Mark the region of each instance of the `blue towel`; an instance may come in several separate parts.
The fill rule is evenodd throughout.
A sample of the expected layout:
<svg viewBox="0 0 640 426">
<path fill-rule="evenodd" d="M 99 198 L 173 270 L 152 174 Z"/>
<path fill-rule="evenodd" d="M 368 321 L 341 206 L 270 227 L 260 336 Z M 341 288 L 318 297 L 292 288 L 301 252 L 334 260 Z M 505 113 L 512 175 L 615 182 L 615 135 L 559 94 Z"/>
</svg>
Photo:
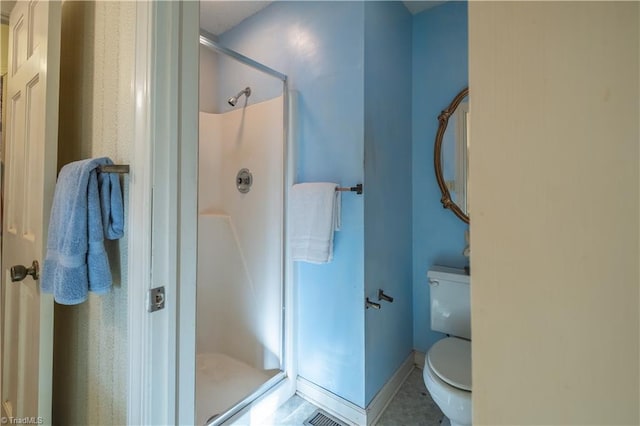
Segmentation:
<svg viewBox="0 0 640 426">
<path fill-rule="evenodd" d="M 53 293 L 55 301 L 61 304 L 71 305 L 81 303 L 87 299 L 88 291 L 102 294 L 110 291 L 112 279 L 107 256 L 103 242 L 104 238 L 117 239 L 124 235 L 124 214 L 119 179 L 116 174 L 98 173 L 96 169 L 99 165 L 112 164 L 111 159 L 103 158 L 78 161 L 65 165 L 60 172 L 56 186 L 50 219 L 46 255 L 40 282 L 42 291 L 46 293 Z"/>
</svg>

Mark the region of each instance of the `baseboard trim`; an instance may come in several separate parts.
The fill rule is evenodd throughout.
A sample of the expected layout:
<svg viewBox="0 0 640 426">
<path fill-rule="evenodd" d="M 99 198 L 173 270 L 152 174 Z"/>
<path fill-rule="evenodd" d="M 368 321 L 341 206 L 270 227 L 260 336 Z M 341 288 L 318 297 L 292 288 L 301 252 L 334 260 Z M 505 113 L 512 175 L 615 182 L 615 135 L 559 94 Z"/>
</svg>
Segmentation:
<svg viewBox="0 0 640 426">
<path fill-rule="evenodd" d="M 426 358 L 426 354 L 422 352 L 416 351 L 414 353 L 414 363 L 416 367 L 422 370 L 424 367 Z"/>
<path fill-rule="evenodd" d="M 380 417 L 409 375 L 414 367 L 414 354 L 411 353 L 393 375 L 380 390 L 369 404 L 366 410 L 366 425 L 368 426 L 376 424 Z"/>
<path fill-rule="evenodd" d="M 301 377 L 297 377 L 297 391 L 298 395 L 315 405 L 327 411 L 341 420 L 352 426 L 357 426 L 366 424 L 366 410 Z"/>
<path fill-rule="evenodd" d="M 364 409 L 329 391 L 301 377 L 297 377 L 297 394 L 313 404 L 325 410 L 350 425 L 356 426 L 363 425 L 371 426 L 376 424 L 380 417 L 409 375 L 413 369 L 416 363 L 415 353 L 411 353 L 393 375 L 385 384 L 376 395 L 366 409 Z"/>
</svg>

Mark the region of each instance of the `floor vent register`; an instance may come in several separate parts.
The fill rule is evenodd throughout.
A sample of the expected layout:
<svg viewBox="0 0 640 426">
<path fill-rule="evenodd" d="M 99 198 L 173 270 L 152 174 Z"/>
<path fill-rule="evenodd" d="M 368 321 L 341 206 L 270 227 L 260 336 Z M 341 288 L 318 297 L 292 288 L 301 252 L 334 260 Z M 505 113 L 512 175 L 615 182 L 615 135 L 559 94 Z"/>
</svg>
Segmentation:
<svg viewBox="0 0 640 426">
<path fill-rule="evenodd" d="M 317 409 L 303 424 L 306 426 L 348 426 L 323 410 Z"/>
</svg>

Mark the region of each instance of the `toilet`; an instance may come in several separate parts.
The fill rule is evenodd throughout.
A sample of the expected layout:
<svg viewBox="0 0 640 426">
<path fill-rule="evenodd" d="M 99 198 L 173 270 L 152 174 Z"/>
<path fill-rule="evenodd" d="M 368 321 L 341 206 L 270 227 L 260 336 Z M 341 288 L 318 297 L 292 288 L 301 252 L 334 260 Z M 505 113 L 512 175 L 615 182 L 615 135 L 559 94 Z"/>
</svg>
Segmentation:
<svg viewBox="0 0 640 426">
<path fill-rule="evenodd" d="M 472 425 L 471 378 L 471 344 L 470 299 L 470 277 L 464 270 L 438 266 L 434 266 L 427 272 L 430 288 L 431 318 L 431 329 L 450 335 L 432 345 L 425 358 L 423 374 L 425 384 L 433 400 L 440 408 L 446 417 L 443 421 L 443 425 L 449 423 L 453 426 Z"/>
</svg>

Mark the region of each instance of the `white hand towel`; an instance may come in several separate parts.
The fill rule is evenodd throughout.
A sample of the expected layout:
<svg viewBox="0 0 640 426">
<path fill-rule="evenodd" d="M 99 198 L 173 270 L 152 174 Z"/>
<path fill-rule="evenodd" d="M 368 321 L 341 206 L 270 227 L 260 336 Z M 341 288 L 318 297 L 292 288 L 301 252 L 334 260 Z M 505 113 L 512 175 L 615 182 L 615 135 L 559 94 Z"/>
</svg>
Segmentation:
<svg viewBox="0 0 640 426">
<path fill-rule="evenodd" d="M 293 185 L 290 192 L 290 217 L 291 229 L 290 245 L 293 261 L 302 261 L 321 264 L 331 262 L 333 255 L 334 231 L 340 229 L 340 192 L 336 191 L 338 184 L 320 182 L 318 183 L 305 183 Z"/>
</svg>

